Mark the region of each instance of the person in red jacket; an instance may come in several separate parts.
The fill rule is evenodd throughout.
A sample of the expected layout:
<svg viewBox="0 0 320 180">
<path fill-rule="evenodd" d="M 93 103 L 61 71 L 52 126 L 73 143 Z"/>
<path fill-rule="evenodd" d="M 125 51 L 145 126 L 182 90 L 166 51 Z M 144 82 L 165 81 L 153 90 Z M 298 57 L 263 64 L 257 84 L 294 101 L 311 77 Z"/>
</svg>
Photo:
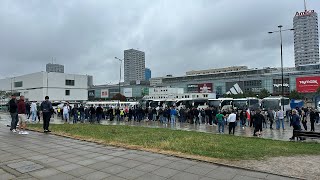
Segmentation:
<svg viewBox="0 0 320 180">
<path fill-rule="evenodd" d="M 24 96 L 20 96 L 20 99 L 17 106 L 18 106 L 18 111 L 19 127 L 19 134 L 27 134 L 29 133 L 25 131 L 26 127 L 26 105 L 24 101 Z"/>
</svg>

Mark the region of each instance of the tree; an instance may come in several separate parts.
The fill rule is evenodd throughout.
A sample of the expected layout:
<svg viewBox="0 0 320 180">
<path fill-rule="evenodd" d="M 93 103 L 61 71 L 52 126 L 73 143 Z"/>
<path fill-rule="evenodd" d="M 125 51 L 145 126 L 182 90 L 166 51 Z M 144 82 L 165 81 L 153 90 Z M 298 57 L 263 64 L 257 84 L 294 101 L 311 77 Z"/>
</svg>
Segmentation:
<svg viewBox="0 0 320 180">
<path fill-rule="evenodd" d="M 262 89 L 259 94 L 259 98 L 262 99 L 269 96 L 270 94 L 270 92 L 266 89 Z"/>
<path fill-rule="evenodd" d="M 112 98 L 112 100 L 115 100 L 126 101 L 126 97 L 120 93 L 115 94 Z"/>
<path fill-rule="evenodd" d="M 245 96 L 245 94 L 224 94 L 223 97 L 228 98 L 235 98 L 233 99 L 240 98 L 244 98 Z"/>
<path fill-rule="evenodd" d="M 250 91 L 244 93 L 244 97 L 256 97 L 256 94 L 254 92 Z"/>
<path fill-rule="evenodd" d="M 289 97 L 291 99 L 303 99 L 303 95 L 299 93 L 295 90 L 294 90 L 290 92 Z"/>
<path fill-rule="evenodd" d="M 319 86 L 316 91 L 316 94 L 320 94 L 320 86 Z"/>
</svg>

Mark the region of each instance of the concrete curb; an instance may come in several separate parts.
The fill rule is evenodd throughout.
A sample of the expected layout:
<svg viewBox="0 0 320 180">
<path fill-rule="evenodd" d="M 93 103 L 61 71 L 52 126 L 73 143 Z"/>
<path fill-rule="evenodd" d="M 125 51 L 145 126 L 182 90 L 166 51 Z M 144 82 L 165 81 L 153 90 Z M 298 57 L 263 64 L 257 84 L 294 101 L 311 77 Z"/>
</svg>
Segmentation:
<svg viewBox="0 0 320 180">
<path fill-rule="evenodd" d="M 290 178 L 297 179 L 306 180 L 305 178 L 290 176 L 286 176 L 281 174 L 273 173 L 257 170 L 245 168 L 224 163 L 220 163 L 216 162 L 208 161 L 201 159 L 194 158 L 188 157 L 181 155 L 182 156 L 178 155 L 170 154 L 163 152 L 157 152 L 149 150 L 150 151 L 132 147 L 127 147 L 119 145 L 114 145 L 105 143 L 101 143 L 97 141 L 84 139 L 78 138 L 76 137 L 59 134 L 60 133 L 51 132 L 49 134 L 66 138 L 78 140 L 86 142 L 95 143 L 100 145 L 109 146 L 131 150 L 137 150 L 147 152 L 155 153 L 169 156 L 179 158 L 201 162 L 208 163 L 221 166 L 238 169 L 242 170 L 246 170 L 255 172 L 260 173 L 266 173 L 272 175 L 280 176 L 286 178 Z M 27 127 L 27 130 L 40 133 L 43 133 L 43 131 L 32 129 L 28 129 Z"/>
</svg>

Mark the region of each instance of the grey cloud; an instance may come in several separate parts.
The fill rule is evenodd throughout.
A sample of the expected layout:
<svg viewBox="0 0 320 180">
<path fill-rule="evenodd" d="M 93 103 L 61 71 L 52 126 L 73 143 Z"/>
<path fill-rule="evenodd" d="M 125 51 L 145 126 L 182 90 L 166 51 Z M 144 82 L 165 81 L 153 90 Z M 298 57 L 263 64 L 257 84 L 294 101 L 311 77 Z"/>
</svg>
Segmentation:
<svg viewBox="0 0 320 180">
<path fill-rule="evenodd" d="M 285 27 L 292 28 L 292 19 L 296 11 L 302 11 L 304 2 L 288 0 L 243 0 L 239 1 L 229 0 L 164 0 L 150 1 L 144 0 L 100 1 L 70 0 L 66 1 L 56 0 L 34 0 L 30 1 L 16 0 L 1 0 L 0 5 L 0 57 L 2 64 L 0 70 L 0 77 L 12 76 L 44 70 L 44 65 L 54 57 L 57 63 L 64 64 L 67 72 L 81 74 L 94 74 L 95 83 L 118 82 L 119 76 L 119 62 L 114 59 L 115 55 L 122 58 L 124 49 L 137 48 L 146 52 L 146 65 L 152 69 L 154 76 L 162 76 L 167 74 L 182 75 L 188 70 L 221 67 L 235 65 L 247 65 L 251 67 L 279 66 L 279 38 L 277 34 L 268 35 L 268 31 L 277 30 L 277 25 L 281 24 Z M 293 33 L 284 33 L 285 66 L 293 66 Z M 320 2 L 313 0 L 309 0 L 309 5 L 319 13 Z M 18 71 L 16 66 L 21 66 Z"/>
</svg>

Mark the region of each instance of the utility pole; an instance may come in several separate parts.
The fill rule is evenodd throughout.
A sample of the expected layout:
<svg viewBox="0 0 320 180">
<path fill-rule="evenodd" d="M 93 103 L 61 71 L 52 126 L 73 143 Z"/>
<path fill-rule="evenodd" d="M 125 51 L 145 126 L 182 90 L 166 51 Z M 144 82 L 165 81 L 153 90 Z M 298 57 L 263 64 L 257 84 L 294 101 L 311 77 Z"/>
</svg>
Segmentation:
<svg viewBox="0 0 320 180">
<path fill-rule="evenodd" d="M 306 0 L 304 0 L 304 8 L 306 12 L 307 10 Z"/>
</svg>

